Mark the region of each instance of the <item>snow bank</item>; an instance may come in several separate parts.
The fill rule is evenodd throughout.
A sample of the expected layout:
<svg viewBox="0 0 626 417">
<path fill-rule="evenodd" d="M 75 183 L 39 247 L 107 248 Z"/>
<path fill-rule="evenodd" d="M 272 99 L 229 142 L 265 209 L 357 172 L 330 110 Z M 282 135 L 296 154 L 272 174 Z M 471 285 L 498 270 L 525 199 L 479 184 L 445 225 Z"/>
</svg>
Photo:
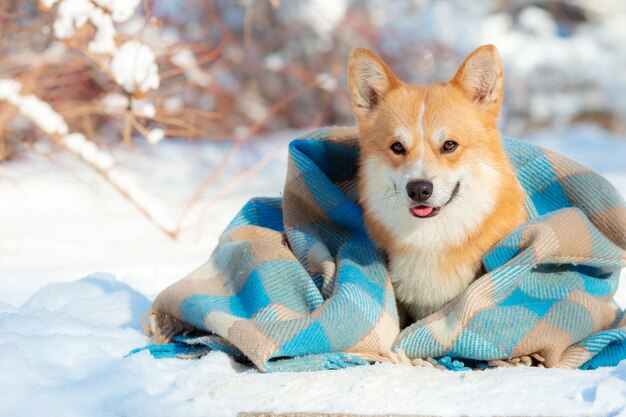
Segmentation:
<svg viewBox="0 0 626 417">
<path fill-rule="evenodd" d="M 155 360 L 145 352 L 127 357 L 129 350 L 149 343 L 139 327 L 139 317 L 162 288 L 201 264 L 208 256 L 218 234 L 247 199 L 254 195 L 279 195 L 285 168 L 286 143 L 297 134 L 288 132 L 271 138 L 249 142 L 225 169 L 215 188 L 228 184 L 242 167 L 249 167 L 282 146 L 280 157 L 272 161 L 264 171 L 238 184 L 233 192 L 200 206 L 190 221 L 191 228 L 179 242 L 170 242 L 98 181 L 96 176 L 58 155 L 53 160 L 34 157 L 0 165 L 0 217 L 13 219 L 0 225 L 0 366 L 0 380 L 5 392 L 0 407 L 1 416 L 94 416 L 127 415 L 160 416 L 235 416 L 238 411 L 388 413 L 452 415 L 618 415 L 626 413 L 626 362 L 615 368 L 590 371 L 521 368 L 455 373 L 398 365 L 379 365 L 338 371 L 263 375 L 216 351 L 199 360 Z M 220 162 L 229 145 L 222 143 L 191 144 L 173 141 L 159 146 L 116 150 L 117 161 L 131 161 L 144 187 L 180 208 L 199 181 Z M 605 174 L 626 196 L 626 141 L 593 127 L 539 133 L 528 140 L 552 148 Z M 75 280 L 97 269 L 117 272 L 118 280 L 107 274 L 94 274 Z M 626 287 L 618 292 L 619 303 L 626 308 Z"/>
<path fill-rule="evenodd" d="M 0 304 L 0 382 L 4 388 L 4 398 L 0 406 L 0 415 L 17 417 L 39 415 L 51 417 L 131 415 L 154 416 L 235 416 L 240 411 L 266 411 L 283 412 L 306 411 L 363 413 L 399 413 L 449 415 L 612 415 L 624 410 L 626 389 L 626 361 L 618 367 L 589 371 L 517 368 L 458 373 L 400 365 L 379 365 L 335 371 L 265 375 L 236 363 L 223 353 L 214 352 L 199 360 L 155 360 L 146 352 L 126 357 L 127 351 L 148 342 L 136 325 L 140 315 L 148 306 L 150 301 L 129 286 L 105 274 L 96 274 L 73 283 L 51 284 L 41 289 L 18 309 Z"/>
</svg>

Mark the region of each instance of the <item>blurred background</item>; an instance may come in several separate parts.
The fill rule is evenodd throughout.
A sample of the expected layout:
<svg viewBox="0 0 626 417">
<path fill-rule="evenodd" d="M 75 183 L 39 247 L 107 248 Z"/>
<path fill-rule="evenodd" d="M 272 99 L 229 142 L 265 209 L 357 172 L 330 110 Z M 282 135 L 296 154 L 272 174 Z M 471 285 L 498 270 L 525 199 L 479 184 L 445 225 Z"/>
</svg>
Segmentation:
<svg viewBox="0 0 626 417">
<path fill-rule="evenodd" d="M 284 178 L 287 142 L 303 132 L 325 125 L 354 125 L 346 82 L 346 61 L 352 47 L 367 47 L 378 53 L 406 82 L 425 83 L 450 79 L 461 60 L 479 44 L 495 43 L 505 64 L 505 102 L 500 124 L 503 133 L 555 149 L 603 173 L 626 194 L 626 0 L 529 1 L 384 0 L 240 0 L 3 0 L 0 4 L 0 301 L 17 306 L 45 282 L 71 280 L 98 270 L 113 273 L 150 296 L 206 260 L 221 231 L 245 201 L 253 195 L 280 195 Z"/>
</svg>

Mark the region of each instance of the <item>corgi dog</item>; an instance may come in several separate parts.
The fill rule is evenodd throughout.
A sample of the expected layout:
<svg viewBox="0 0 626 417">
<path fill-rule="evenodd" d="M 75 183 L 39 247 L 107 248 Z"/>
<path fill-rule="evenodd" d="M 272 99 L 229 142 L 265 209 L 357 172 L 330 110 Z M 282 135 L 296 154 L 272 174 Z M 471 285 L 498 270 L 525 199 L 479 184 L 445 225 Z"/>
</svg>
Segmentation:
<svg viewBox="0 0 626 417">
<path fill-rule="evenodd" d="M 460 66 L 452 80 L 427 86 L 410 85 L 400 81 L 383 61 L 369 50 L 359 48 L 352 51 L 348 66 L 348 77 L 353 109 L 358 123 L 360 139 L 359 198 L 368 232 L 376 244 L 385 252 L 403 327 L 436 311 L 460 295 L 482 271 L 482 258 L 497 242 L 528 220 L 525 204 L 525 194 L 505 153 L 496 123 L 503 99 L 503 82 L 502 65 L 497 49 L 492 45 L 485 45 L 472 52 Z"/>
</svg>

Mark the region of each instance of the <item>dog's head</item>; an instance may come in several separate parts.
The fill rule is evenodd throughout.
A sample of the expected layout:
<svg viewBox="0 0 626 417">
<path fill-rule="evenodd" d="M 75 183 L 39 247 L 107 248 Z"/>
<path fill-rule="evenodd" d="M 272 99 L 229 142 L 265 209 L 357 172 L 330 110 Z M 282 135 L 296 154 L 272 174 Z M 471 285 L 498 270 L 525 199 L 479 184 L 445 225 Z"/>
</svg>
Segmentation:
<svg viewBox="0 0 626 417">
<path fill-rule="evenodd" d="M 381 59 L 367 49 L 355 49 L 350 55 L 348 72 L 353 108 L 359 127 L 361 142 L 361 199 L 367 211 L 377 213 L 379 218 L 390 217 L 389 222 L 396 223 L 399 229 L 406 228 L 406 222 L 421 223 L 439 223 L 441 217 L 453 215 L 474 217 L 485 216 L 494 203 L 494 195 L 501 179 L 499 173 L 504 158 L 497 126 L 497 119 L 502 103 L 502 68 L 497 48 L 488 44 L 473 51 L 459 67 L 453 79 L 447 82 L 425 86 L 409 85 L 399 80 Z"/>
</svg>

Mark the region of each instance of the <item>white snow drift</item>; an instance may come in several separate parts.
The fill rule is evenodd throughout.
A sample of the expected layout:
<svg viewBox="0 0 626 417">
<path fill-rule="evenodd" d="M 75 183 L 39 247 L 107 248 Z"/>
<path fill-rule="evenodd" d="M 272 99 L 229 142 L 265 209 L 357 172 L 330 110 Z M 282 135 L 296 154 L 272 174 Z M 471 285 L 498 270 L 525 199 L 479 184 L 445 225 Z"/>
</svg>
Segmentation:
<svg viewBox="0 0 626 417">
<path fill-rule="evenodd" d="M 180 243 L 164 237 L 88 170 L 75 165 L 68 156 L 57 156 L 51 160 L 34 156 L 0 166 L 0 320 L 0 383 L 4 390 L 0 416 L 100 416 L 123 415 L 162 416 L 235 416 L 238 411 L 307 411 L 457 415 L 626 415 L 626 361 L 618 367 L 589 371 L 517 368 L 457 373 L 399 365 L 380 365 L 333 371 L 266 375 L 231 361 L 225 354 L 214 352 L 199 360 L 155 360 L 146 352 L 126 357 L 129 350 L 150 343 L 139 327 L 138 319 L 158 292 L 202 263 L 208 256 L 221 230 L 249 196 L 280 194 L 285 170 L 286 143 L 296 134 L 289 132 L 266 140 L 250 142 L 226 168 L 215 188 L 229 184 L 243 167 L 249 167 L 273 151 L 280 150 L 262 173 L 246 179 L 232 193 L 207 195 L 207 203 L 197 206 Z M 216 143 L 194 145 L 167 141 L 159 146 L 116 151 L 116 160 L 131 162 L 146 191 L 170 202 L 176 212 L 204 176 L 220 163 L 228 145 Z M 579 127 L 565 132 L 549 132 L 532 137 L 531 142 L 551 147 L 605 174 L 626 195 L 626 142 L 594 128 Z M 617 294 L 620 305 L 626 306 L 625 287 Z M 117 278 L 109 274 L 88 274 L 97 270 L 114 272 Z"/>
</svg>

